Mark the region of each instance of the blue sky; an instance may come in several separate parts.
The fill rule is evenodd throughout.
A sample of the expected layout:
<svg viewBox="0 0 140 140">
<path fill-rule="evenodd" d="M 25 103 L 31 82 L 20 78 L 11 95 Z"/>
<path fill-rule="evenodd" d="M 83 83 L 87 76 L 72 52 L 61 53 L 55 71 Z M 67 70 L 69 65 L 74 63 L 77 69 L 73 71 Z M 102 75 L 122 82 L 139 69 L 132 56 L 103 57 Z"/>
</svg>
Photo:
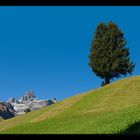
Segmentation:
<svg viewBox="0 0 140 140">
<path fill-rule="evenodd" d="M 94 32 L 98 23 L 113 21 L 123 30 L 127 41 L 127 47 L 129 47 L 131 55 L 131 60 L 135 62 L 136 66 L 133 75 L 139 75 L 140 67 L 140 45 L 140 7 L 120 7 L 116 6 L 102 7 L 95 6 L 81 7 L 72 7 L 68 6 L 64 7 L 53 7 L 49 6 L 27 7 L 22 6 L 16 7 L 8 7 L 1 6 L 0 9 L 0 100 L 6 100 L 10 97 L 19 98 L 26 91 L 33 90 L 39 99 L 47 99 L 55 97 L 60 100 L 79 93 L 82 93 L 94 88 L 99 87 L 102 80 L 93 73 L 88 65 L 89 58 L 88 60 L 89 51 Z"/>
</svg>

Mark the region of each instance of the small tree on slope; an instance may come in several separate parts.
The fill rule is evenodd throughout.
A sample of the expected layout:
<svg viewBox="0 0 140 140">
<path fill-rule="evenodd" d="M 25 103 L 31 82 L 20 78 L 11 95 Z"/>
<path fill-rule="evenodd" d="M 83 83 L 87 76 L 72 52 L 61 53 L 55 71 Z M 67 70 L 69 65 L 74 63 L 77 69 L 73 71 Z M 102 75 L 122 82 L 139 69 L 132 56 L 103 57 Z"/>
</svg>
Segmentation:
<svg viewBox="0 0 140 140">
<path fill-rule="evenodd" d="M 101 23 L 98 25 L 94 34 L 94 38 L 93 38 L 90 50 L 89 61 L 90 59 L 89 65 L 92 69 L 92 70 L 95 74 L 103 79 L 105 84 L 109 84 L 111 79 L 115 78 L 114 77 L 118 78 L 123 75 L 131 74 L 134 68 L 135 64 L 132 62 L 130 62 L 129 51 L 129 49 L 124 47 L 126 44 L 126 40 L 125 40 L 123 32 L 119 29 L 118 30 L 118 26 L 112 22 L 107 23 L 109 24 Z"/>
</svg>

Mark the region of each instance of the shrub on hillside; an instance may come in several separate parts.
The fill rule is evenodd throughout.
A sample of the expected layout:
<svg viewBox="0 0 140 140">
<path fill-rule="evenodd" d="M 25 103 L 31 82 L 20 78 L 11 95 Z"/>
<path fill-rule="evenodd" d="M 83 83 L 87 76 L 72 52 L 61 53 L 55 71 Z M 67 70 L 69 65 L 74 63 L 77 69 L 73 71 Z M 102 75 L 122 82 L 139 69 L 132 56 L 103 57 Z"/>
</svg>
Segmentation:
<svg viewBox="0 0 140 140">
<path fill-rule="evenodd" d="M 28 108 L 27 108 L 23 111 L 26 113 L 30 112 L 31 110 Z"/>
</svg>

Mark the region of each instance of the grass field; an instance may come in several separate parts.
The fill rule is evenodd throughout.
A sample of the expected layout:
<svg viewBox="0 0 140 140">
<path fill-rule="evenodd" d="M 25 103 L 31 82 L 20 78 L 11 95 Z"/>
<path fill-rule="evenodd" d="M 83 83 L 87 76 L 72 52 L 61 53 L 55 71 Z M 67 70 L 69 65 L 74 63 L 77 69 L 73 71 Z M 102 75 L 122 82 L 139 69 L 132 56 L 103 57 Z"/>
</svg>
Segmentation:
<svg viewBox="0 0 140 140">
<path fill-rule="evenodd" d="M 136 76 L 134 77 L 126 78 L 115 82 L 103 87 L 89 91 L 85 93 L 76 95 L 54 104 L 48 107 L 42 108 L 43 109 L 33 111 L 23 115 L 18 116 L 8 120 L 2 120 L 0 123 L 0 134 L 140 134 L 140 76 Z"/>
</svg>

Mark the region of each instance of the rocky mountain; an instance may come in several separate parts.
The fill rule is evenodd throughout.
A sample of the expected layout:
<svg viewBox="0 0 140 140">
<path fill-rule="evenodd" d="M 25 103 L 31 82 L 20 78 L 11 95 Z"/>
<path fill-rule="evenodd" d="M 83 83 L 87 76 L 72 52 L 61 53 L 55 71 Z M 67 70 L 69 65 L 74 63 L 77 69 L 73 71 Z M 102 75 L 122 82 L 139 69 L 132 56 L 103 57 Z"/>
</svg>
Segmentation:
<svg viewBox="0 0 140 140">
<path fill-rule="evenodd" d="M 27 109 L 31 111 L 33 110 L 40 109 L 40 108 L 48 106 L 55 103 L 56 101 L 56 99 L 55 98 L 48 100 L 40 100 L 37 98 L 36 97 L 33 91 L 26 91 L 24 95 L 19 98 L 18 100 L 12 97 L 13 98 L 9 98 L 9 100 L 5 102 L 0 102 L 0 118 L 5 119 L 11 118 L 17 115 L 23 114 L 27 112 L 25 110 Z"/>
<path fill-rule="evenodd" d="M 9 98 L 8 103 L 10 103 L 14 109 L 17 115 L 22 114 L 26 113 L 25 112 L 25 109 L 30 109 L 30 111 L 38 109 L 43 107 L 48 106 L 56 102 L 56 101 L 55 97 L 54 99 L 46 100 L 40 100 L 37 98 L 36 97 L 33 91 L 29 91 L 25 92 L 25 93 L 22 97 L 21 96 L 19 100 L 17 100 L 14 98 Z"/>
<path fill-rule="evenodd" d="M 35 96 L 33 91 L 29 91 L 25 92 L 25 94 L 18 100 L 21 104 L 22 103 L 29 101 L 32 101 L 37 99 L 36 96 Z"/>
<path fill-rule="evenodd" d="M 13 117 L 17 114 L 16 113 L 13 107 L 10 103 L 2 102 L 0 102 L 0 118 L 4 119 L 8 119 Z"/>
</svg>

